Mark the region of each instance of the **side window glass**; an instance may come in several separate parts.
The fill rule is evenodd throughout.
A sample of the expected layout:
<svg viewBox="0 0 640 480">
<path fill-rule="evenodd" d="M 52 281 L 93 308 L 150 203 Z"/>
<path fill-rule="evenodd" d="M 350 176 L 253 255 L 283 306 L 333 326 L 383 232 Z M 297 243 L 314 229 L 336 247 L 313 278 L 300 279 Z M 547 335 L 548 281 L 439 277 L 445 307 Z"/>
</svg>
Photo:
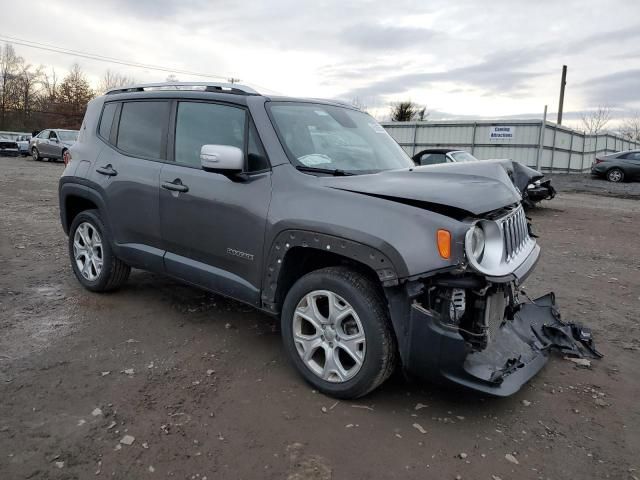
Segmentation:
<svg viewBox="0 0 640 480">
<path fill-rule="evenodd" d="M 99 131 L 99 135 L 104 139 L 108 141 L 109 139 L 114 116 L 117 107 L 117 103 L 109 103 L 104 106 L 100 122 Z"/>
<path fill-rule="evenodd" d="M 175 136 L 175 162 L 194 167 L 200 168 L 200 153 L 202 145 L 225 145 L 237 147 L 244 150 L 245 126 L 245 113 L 243 109 L 229 106 L 209 103 L 179 102 L 178 107 Z"/>
<path fill-rule="evenodd" d="M 43 139 L 47 139 L 49 135 L 49 131 L 48 130 L 44 130 L 46 131 L 40 132 L 37 136 L 38 138 Z"/>
<path fill-rule="evenodd" d="M 253 123 L 250 121 L 248 144 L 248 164 L 247 169 L 249 172 L 253 172 L 265 170 L 269 168 L 269 164 L 263 147 L 261 143 L 256 129 Z"/>
<path fill-rule="evenodd" d="M 427 154 L 422 155 L 421 160 L 421 165 L 430 165 L 442 163 L 446 163 L 446 155 L 439 153 L 433 153 Z"/>
<path fill-rule="evenodd" d="M 139 101 L 123 103 L 117 138 L 117 147 L 126 153 L 151 159 L 161 159 L 162 157 L 165 127 L 168 121 L 169 105 L 167 101 Z"/>
<path fill-rule="evenodd" d="M 51 131 L 49 137 L 49 139 L 54 140 L 58 139 L 57 138 L 57 136 L 55 132 L 53 131 Z"/>
</svg>

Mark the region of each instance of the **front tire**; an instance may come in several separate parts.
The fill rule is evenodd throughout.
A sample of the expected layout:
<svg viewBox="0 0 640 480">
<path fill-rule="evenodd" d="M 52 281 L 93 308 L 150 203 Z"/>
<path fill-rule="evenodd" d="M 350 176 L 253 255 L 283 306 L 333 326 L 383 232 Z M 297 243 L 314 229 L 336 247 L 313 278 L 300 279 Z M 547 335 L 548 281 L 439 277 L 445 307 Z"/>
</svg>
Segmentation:
<svg viewBox="0 0 640 480">
<path fill-rule="evenodd" d="M 36 147 L 33 147 L 31 151 L 31 155 L 33 160 L 36 161 L 40 161 L 42 158 L 39 153 L 39 152 Z"/>
<path fill-rule="evenodd" d="M 125 283 L 130 273 L 130 267 L 115 256 L 111 248 L 111 238 L 97 210 L 87 210 L 78 214 L 73 221 L 69 233 L 69 253 L 72 266 L 75 276 L 82 285 L 89 290 L 97 292 L 103 292 L 115 290 Z"/>
<path fill-rule="evenodd" d="M 621 169 L 617 168 L 613 168 L 608 171 L 607 172 L 606 176 L 608 181 L 616 183 L 620 183 L 620 182 L 624 181 L 624 173 Z"/>
<path fill-rule="evenodd" d="M 365 395 L 379 386 L 391 375 L 395 367 L 396 355 L 396 344 L 391 328 L 387 306 L 377 285 L 364 275 L 344 267 L 330 267 L 309 273 L 296 282 L 286 296 L 281 317 L 281 328 L 284 345 L 288 356 L 304 379 L 319 391 L 338 398 L 352 399 Z"/>
</svg>

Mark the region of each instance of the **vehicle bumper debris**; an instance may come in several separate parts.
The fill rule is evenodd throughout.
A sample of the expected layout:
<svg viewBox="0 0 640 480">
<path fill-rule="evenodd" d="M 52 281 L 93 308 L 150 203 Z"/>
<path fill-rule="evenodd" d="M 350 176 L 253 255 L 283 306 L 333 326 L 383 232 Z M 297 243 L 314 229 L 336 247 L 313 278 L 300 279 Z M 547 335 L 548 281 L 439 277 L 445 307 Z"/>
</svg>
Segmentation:
<svg viewBox="0 0 640 480">
<path fill-rule="evenodd" d="M 411 336 L 404 357 L 405 367 L 410 374 L 430 380 L 449 382 L 494 396 L 508 396 L 514 394 L 529 380 L 538 373 L 547 362 L 551 351 L 557 351 L 566 356 L 598 358 L 603 357 L 595 348 L 590 330 L 578 324 L 563 322 L 556 305 L 554 294 L 550 293 L 537 299 L 515 304 L 513 309 L 503 303 L 496 307 L 506 312 L 496 328 L 495 318 L 489 320 L 482 346 L 472 337 L 480 334 L 453 327 L 444 323 L 436 311 L 424 308 L 418 301 L 412 304 L 410 314 Z"/>
</svg>

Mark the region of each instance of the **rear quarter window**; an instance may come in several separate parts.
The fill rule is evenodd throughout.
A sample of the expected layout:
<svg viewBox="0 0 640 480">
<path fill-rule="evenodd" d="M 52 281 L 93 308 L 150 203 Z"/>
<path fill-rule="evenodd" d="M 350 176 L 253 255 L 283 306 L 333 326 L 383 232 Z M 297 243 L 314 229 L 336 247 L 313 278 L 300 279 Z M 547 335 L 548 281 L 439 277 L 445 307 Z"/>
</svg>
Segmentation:
<svg viewBox="0 0 640 480">
<path fill-rule="evenodd" d="M 117 103 L 108 103 L 104 105 L 100 121 L 99 130 L 99 135 L 108 142 L 109 140 L 113 121 L 117 107 Z"/>
</svg>

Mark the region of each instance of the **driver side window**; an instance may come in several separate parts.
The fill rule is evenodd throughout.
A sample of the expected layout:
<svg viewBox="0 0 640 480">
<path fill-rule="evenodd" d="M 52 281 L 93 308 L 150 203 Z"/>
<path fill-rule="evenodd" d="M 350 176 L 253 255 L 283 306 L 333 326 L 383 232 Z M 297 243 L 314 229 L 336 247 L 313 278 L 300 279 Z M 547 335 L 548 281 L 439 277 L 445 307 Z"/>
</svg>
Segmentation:
<svg viewBox="0 0 640 480">
<path fill-rule="evenodd" d="M 49 137 L 50 140 L 57 140 L 57 134 L 53 131 L 51 131 Z"/>
</svg>

